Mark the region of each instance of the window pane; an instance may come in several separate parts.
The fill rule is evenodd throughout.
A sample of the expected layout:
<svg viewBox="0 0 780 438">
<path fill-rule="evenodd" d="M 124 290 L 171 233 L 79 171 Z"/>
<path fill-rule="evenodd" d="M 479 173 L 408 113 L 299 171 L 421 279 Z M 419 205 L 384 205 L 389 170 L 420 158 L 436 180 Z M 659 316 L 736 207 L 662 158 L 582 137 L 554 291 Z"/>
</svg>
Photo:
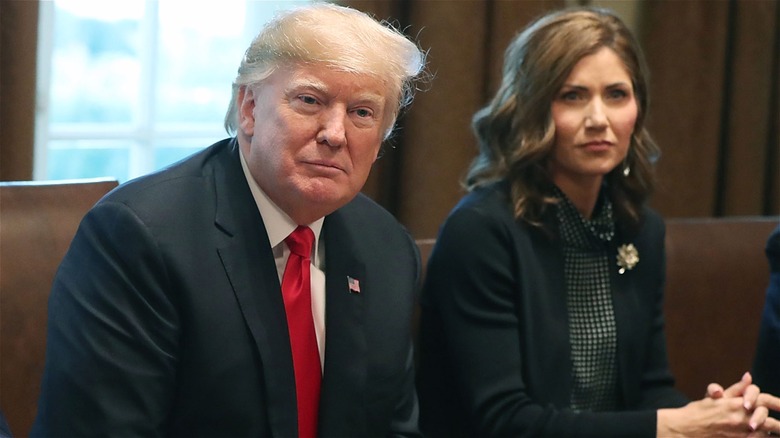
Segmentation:
<svg viewBox="0 0 780 438">
<path fill-rule="evenodd" d="M 277 10 L 296 6 L 305 3 L 300 1 L 271 2 L 267 1 L 223 0 L 197 2 L 198 7 L 182 7 L 182 3 L 173 1 L 159 2 L 159 43 L 157 57 L 157 87 L 155 91 L 156 109 L 155 121 L 161 124 L 173 122 L 208 122 L 220 129 L 231 95 L 231 84 L 235 76 L 244 51 L 263 23 L 271 19 Z M 248 17 L 245 24 L 240 17 Z"/>
<path fill-rule="evenodd" d="M 111 176 L 122 182 L 165 166 L 226 137 L 223 125 L 224 114 L 229 103 L 232 82 L 245 49 L 262 26 L 279 10 L 306 4 L 309 0 L 187 0 L 55 0 L 41 3 L 41 63 L 38 73 L 40 90 L 36 139 L 35 179 L 51 179 Z"/>
<path fill-rule="evenodd" d="M 155 168 L 160 168 L 176 162 L 214 143 L 215 138 L 205 138 L 203 139 L 197 139 L 174 141 L 162 141 L 154 145 L 154 164 Z"/>
<path fill-rule="evenodd" d="M 140 19 L 143 12 L 143 2 L 117 3 L 126 7 L 114 7 L 113 2 L 93 1 L 56 0 L 55 4 L 50 103 L 50 123 L 113 122 L 133 122 L 134 110 L 138 104 L 140 68 Z M 105 3 L 109 3 L 113 9 L 107 9 Z"/>
<path fill-rule="evenodd" d="M 219 127 L 229 101 L 231 82 L 243 52 L 244 41 L 241 24 L 236 22 L 238 17 L 243 17 L 246 2 L 242 0 L 223 0 L 219 2 L 200 2 L 197 7 L 184 7 L 180 2 L 159 2 L 159 45 L 157 57 L 157 68 L 158 88 L 154 91 L 157 105 L 156 122 L 210 122 Z"/>
<path fill-rule="evenodd" d="M 128 177 L 129 150 L 133 143 L 124 141 L 97 141 L 75 140 L 61 140 L 48 143 L 50 147 L 47 158 L 49 172 L 48 179 L 67 179 L 101 177 L 111 177 L 125 181 Z"/>
</svg>

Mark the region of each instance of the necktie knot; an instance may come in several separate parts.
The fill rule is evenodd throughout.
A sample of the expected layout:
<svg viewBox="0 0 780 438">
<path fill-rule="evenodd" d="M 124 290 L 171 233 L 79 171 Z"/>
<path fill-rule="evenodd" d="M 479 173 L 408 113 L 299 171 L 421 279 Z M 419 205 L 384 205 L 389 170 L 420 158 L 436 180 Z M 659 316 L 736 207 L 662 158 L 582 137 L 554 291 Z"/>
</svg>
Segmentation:
<svg viewBox="0 0 780 438">
<path fill-rule="evenodd" d="M 311 253 L 314 240 L 314 235 L 312 230 L 306 226 L 298 226 L 285 240 L 291 252 L 307 260 L 311 259 Z"/>
</svg>

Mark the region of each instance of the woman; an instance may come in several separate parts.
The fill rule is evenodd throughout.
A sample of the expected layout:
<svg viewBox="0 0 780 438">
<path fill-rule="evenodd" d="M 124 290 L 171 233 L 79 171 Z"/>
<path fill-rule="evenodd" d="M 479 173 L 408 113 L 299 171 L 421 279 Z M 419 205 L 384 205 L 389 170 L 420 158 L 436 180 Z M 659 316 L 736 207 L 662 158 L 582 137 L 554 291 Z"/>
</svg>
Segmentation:
<svg viewBox="0 0 780 438">
<path fill-rule="evenodd" d="M 474 127 L 481 149 L 465 180 L 470 192 L 455 208 L 443 226 L 430 259 L 422 299 L 419 390 L 422 428 L 431 436 L 553 436 L 557 435 L 640 436 L 710 436 L 721 433 L 744 436 L 755 429 L 778 430 L 778 423 L 767 417 L 767 407 L 778 401 L 751 384 L 749 374 L 725 391 L 714 383 L 703 400 L 690 403 L 674 389 L 665 348 L 662 309 L 664 276 L 663 219 L 643 205 L 653 188 L 652 163 L 660 152 L 644 128 L 648 99 L 644 61 L 638 45 L 624 24 L 611 12 L 598 9 L 568 9 L 539 18 L 514 39 L 506 51 L 502 85 L 491 103 L 474 116 Z"/>
</svg>

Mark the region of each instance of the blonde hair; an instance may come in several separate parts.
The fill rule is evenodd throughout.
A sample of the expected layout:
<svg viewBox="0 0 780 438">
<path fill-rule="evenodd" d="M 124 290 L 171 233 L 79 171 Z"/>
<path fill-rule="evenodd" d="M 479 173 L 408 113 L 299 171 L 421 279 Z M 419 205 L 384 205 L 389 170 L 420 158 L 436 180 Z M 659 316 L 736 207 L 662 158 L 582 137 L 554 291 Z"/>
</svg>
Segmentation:
<svg viewBox="0 0 780 438">
<path fill-rule="evenodd" d="M 647 69 L 640 46 L 624 23 L 613 13 L 607 9 L 578 7 L 553 12 L 534 21 L 512 40 L 505 53 L 502 84 L 491 102 L 474 115 L 472 126 L 479 142 L 479 154 L 472 163 L 465 180 L 465 186 L 470 190 L 497 179 L 507 179 L 511 187 L 511 199 L 516 217 L 538 227 L 548 206 L 556 202 L 552 195 L 552 181 L 546 168 L 555 144 L 555 127 L 551 115 L 552 101 L 579 60 L 606 46 L 614 51 L 622 61 L 631 78 L 639 110 L 625 165 L 631 169 L 629 176 L 622 175 L 622 168 L 613 169 L 605 178 L 618 218 L 626 220 L 629 225 L 638 223 L 641 207 L 654 188 L 652 165 L 661 152 L 644 127 L 648 105 Z"/>
<path fill-rule="evenodd" d="M 350 73 L 373 75 L 383 82 L 393 94 L 390 102 L 394 104 L 386 132 L 388 137 L 401 109 L 410 104 L 416 89 L 414 83 L 424 70 L 425 55 L 417 45 L 388 23 L 378 21 L 364 13 L 350 8 L 327 3 L 316 3 L 282 12 L 267 24 L 247 49 L 232 87 L 232 99 L 225 118 L 225 128 L 230 135 L 236 134 L 238 127 L 237 115 L 238 107 L 236 100 L 241 87 L 260 83 L 277 69 L 292 64 L 320 65 L 327 68 Z"/>
</svg>

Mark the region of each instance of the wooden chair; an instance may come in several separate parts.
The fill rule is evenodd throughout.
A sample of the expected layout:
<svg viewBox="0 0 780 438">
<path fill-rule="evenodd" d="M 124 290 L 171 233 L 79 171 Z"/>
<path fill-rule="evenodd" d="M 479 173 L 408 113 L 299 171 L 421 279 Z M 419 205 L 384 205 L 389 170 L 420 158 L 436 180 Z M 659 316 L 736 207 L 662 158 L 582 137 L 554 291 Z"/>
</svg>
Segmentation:
<svg viewBox="0 0 780 438">
<path fill-rule="evenodd" d="M 117 180 L 103 179 L 40 182 L 0 182 L 0 410 L 5 414 L 14 436 L 28 436 L 35 415 L 45 355 L 47 301 L 55 272 L 69 245 L 83 216 L 102 196 L 118 185 Z"/>
<path fill-rule="evenodd" d="M 780 222 L 780 217 L 753 217 L 674 219 L 667 220 L 666 252 L 667 256 L 667 282 L 665 292 L 665 309 L 667 344 L 671 370 L 676 377 L 677 387 L 691 399 L 700 399 L 704 394 L 708 383 L 715 382 L 728 386 L 740 379 L 743 373 L 751 368 L 757 343 L 760 320 L 769 278 L 769 265 L 764 251 L 769 234 Z"/>
</svg>

